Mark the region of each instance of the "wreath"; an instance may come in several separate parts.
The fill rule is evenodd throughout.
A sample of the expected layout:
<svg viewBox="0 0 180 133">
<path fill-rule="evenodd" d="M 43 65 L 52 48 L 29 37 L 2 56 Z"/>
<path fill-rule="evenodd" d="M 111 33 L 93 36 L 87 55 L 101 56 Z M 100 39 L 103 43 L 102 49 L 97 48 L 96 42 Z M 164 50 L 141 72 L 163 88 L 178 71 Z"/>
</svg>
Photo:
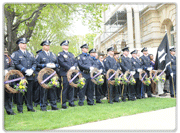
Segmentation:
<svg viewBox="0 0 180 133">
<path fill-rule="evenodd" d="M 146 83 L 146 79 L 150 79 L 148 77 L 148 74 L 146 74 L 145 78 L 142 80 L 142 77 L 143 79 L 142 74 L 144 73 L 145 75 L 146 71 L 142 70 L 143 71 L 139 72 L 139 79 L 140 81 L 141 79 L 143 84 L 146 85 L 148 85 Z M 145 79 L 145 80 L 144 81 L 144 79 Z"/>
<path fill-rule="evenodd" d="M 115 76 L 115 84 L 113 85 L 117 86 L 123 83 L 122 82 L 121 80 L 123 75 L 123 72 L 118 69 Z"/>
<path fill-rule="evenodd" d="M 150 77 L 155 84 L 157 84 L 158 81 L 165 82 L 165 79 L 166 75 L 164 71 L 162 74 L 162 70 L 158 70 L 154 71 L 156 70 L 151 70 L 150 73 Z M 160 72 L 160 76 L 158 75 Z"/>
<path fill-rule="evenodd" d="M 128 71 L 126 71 L 124 75 L 121 79 L 121 84 L 123 84 L 127 85 L 127 83 L 132 84 L 130 85 L 134 85 L 136 82 L 133 75 Z"/>
<path fill-rule="evenodd" d="M 120 73 L 121 74 L 123 73 L 119 70 L 115 71 L 116 70 L 110 69 L 109 69 L 106 74 L 106 79 L 109 79 L 109 74 L 112 73 L 114 74 L 116 71 L 115 77 L 115 79 L 117 79 Z M 108 80 L 108 84 L 115 85 L 115 80 Z"/>
<path fill-rule="evenodd" d="M 47 68 L 43 68 L 38 74 L 38 75 L 37 79 L 39 83 L 42 87 L 46 89 L 50 89 L 51 87 L 47 84 L 44 82 L 45 83 L 41 83 L 43 82 L 43 78 L 44 74 L 50 75 L 55 72 L 53 69 L 49 68 L 45 67 Z M 58 76 L 56 72 L 51 78 L 55 78 L 56 76 L 56 80 L 58 80 Z"/>
<path fill-rule="evenodd" d="M 17 76 L 22 78 L 25 76 L 18 70 L 11 70 L 6 74 L 5 79 L 4 81 L 6 81 L 4 82 L 8 81 L 10 76 L 17 75 Z M 8 82 L 7 84 L 5 84 L 6 91 L 9 93 L 18 93 L 20 92 L 10 86 Z"/>
<path fill-rule="evenodd" d="M 80 74 L 79 70 L 73 69 L 75 70 L 70 70 L 67 72 L 67 76 L 68 82 L 72 80 L 72 74 L 74 73 L 78 74 L 77 73 L 79 74 L 78 77 L 80 79 L 83 77 L 81 73 Z M 74 82 L 70 82 L 69 85 L 71 85 L 73 87 L 77 88 L 78 87 L 78 83 L 75 84 Z"/>
<path fill-rule="evenodd" d="M 102 76 L 99 76 L 102 74 L 99 74 L 97 78 L 95 77 L 96 78 L 92 78 L 96 75 L 93 75 L 96 73 L 97 74 L 101 71 L 99 69 L 95 68 L 91 71 L 90 75 L 91 79 L 91 80 L 94 84 L 98 84 L 102 81 L 98 81 L 95 79 L 99 78 L 98 79 L 102 80 Z M 104 83 L 104 80 L 103 81 Z"/>
</svg>

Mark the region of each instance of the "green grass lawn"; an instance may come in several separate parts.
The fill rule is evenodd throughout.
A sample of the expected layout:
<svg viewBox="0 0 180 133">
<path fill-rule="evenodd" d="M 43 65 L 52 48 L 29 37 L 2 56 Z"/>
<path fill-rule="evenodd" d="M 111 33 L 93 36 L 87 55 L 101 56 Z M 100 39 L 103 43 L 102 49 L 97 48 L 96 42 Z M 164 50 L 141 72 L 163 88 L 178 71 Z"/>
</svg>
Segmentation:
<svg viewBox="0 0 180 133">
<path fill-rule="evenodd" d="M 176 106 L 176 99 L 170 98 L 148 98 L 146 99 L 142 99 L 134 101 L 130 101 L 118 103 L 110 104 L 105 100 L 101 100 L 105 103 L 103 104 L 97 104 L 94 106 L 88 106 L 86 100 L 84 106 L 69 107 L 68 109 L 64 110 L 52 111 L 44 112 L 40 111 L 40 107 L 35 107 L 33 108 L 37 110 L 37 112 L 27 112 L 27 109 L 25 105 L 24 107 L 24 113 L 23 114 L 19 114 L 16 107 L 14 108 L 13 109 L 16 114 L 17 115 L 8 115 L 4 110 L 4 129 L 8 131 L 31 131 L 48 130 L 65 127 L 70 126 L 77 125 L 85 123 L 98 121 L 108 119 L 135 114 L 140 113 L 152 111 L 162 109 Z M 47 108 L 49 111 L 51 108 L 49 105 Z M 60 108 L 60 103 L 58 103 L 58 107 Z M 78 103 L 76 100 L 75 104 L 78 105 Z"/>
</svg>

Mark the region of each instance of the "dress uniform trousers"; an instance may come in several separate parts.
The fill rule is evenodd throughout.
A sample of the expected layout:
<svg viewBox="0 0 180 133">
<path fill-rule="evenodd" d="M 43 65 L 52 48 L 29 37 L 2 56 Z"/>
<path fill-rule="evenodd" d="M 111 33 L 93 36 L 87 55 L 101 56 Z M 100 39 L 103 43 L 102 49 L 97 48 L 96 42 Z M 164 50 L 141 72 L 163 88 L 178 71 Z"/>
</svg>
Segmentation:
<svg viewBox="0 0 180 133">
<path fill-rule="evenodd" d="M 27 88 L 27 92 L 26 92 L 24 97 L 25 97 L 27 108 L 28 110 L 32 110 L 33 108 L 33 99 L 32 95 L 33 91 L 33 85 L 34 81 L 32 80 L 26 80 L 28 81 Z M 24 111 L 23 110 L 23 94 L 22 93 L 18 93 L 17 96 L 17 110 L 20 112 Z"/>
<path fill-rule="evenodd" d="M 86 78 L 85 85 L 82 89 L 79 89 L 79 103 L 77 104 L 82 105 L 84 104 L 85 97 L 85 93 L 87 97 L 87 101 L 88 105 L 93 105 L 94 103 L 93 97 L 94 91 L 94 84 L 91 80 L 91 78 L 88 78 L 87 80 Z"/>
<path fill-rule="evenodd" d="M 135 78 L 136 82 L 136 85 L 135 83 L 134 88 L 136 93 L 136 97 L 137 99 L 141 99 L 142 98 L 141 93 L 141 80 L 140 82 L 139 78 Z"/>
<path fill-rule="evenodd" d="M 101 93 L 101 88 L 102 86 L 94 84 L 95 86 L 95 90 L 96 102 L 100 102 L 102 91 Z"/>
<path fill-rule="evenodd" d="M 171 95 L 171 97 L 174 97 L 174 91 L 175 91 L 175 96 L 176 96 L 176 73 L 173 73 L 173 82 L 172 82 L 172 77 L 170 76 L 170 95 Z M 173 84 L 174 84 L 174 90 L 173 90 Z M 173 83 L 173 82 L 175 82 Z"/>
<path fill-rule="evenodd" d="M 40 106 L 42 110 L 45 109 L 46 109 L 47 103 L 47 97 L 49 94 L 49 101 L 51 105 L 52 108 L 57 107 L 56 102 L 56 94 L 55 90 L 56 92 L 56 87 L 53 87 L 49 89 L 46 89 L 42 87 L 40 87 L 40 93 L 41 91 L 40 96 Z M 44 74 L 43 79 L 47 78 L 47 75 L 45 75 Z M 49 80 L 45 82 L 49 83 L 51 81 Z"/>
<path fill-rule="evenodd" d="M 5 98 L 4 102 L 5 100 L 4 105 L 7 113 L 12 113 L 13 112 L 12 107 L 12 102 L 13 94 L 11 93 L 9 93 L 5 91 L 4 94 L 5 92 Z M 4 87 L 4 89 L 5 89 L 5 88 Z"/>
<path fill-rule="evenodd" d="M 67 76 L 63 76 L 63 83 L 62 81 L 63 86 L 62 91 L 62 96 L 61 94 L 62 98 L 62 106 L 66 106 L 67 98 L 69 103 L 70 107 L 72 105 L 74 105 L 74 99 L 73 101 L 74 95 L 74 88 L 70 86 L 68 80 L 67 81 Z"/>
</svg>

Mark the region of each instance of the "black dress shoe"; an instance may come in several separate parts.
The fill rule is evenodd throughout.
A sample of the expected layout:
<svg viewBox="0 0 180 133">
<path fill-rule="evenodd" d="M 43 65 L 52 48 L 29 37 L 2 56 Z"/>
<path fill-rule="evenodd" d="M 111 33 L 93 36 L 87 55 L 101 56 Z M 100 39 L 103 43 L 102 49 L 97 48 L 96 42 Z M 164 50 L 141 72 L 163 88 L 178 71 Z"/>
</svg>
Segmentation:
<svg viewBox="0 0 180 133">
<path fill-rule="evenodd" d="M 7 112 L 8 115 L 17 115 L 13 112 Z"/>
<path fill-rule="evenodd" d="M 100 103 L 103 104 L 103 102 L 101 101 L 96 101 L 96 103 Z"/>
<path fill-rule="evenodd" d="M 67 109 L 69 107 L 65 106 L 62 106 L 63 109 Z"/>
<path fill-rule="evenodd" d="M 35 112 L 37 111 L 33 109 L 28 109 L 28 111 Z"/>
<path fill-rule="evenodd" d="M 68 106 L 72 107 L 75 107 L 77 105 L 74 104 L 72 104 Z"/>
<path fill-rule="evenodd" d="M 91 106 L 96 105 L 97 104 L 92 103 L 94 104 L 87 104 Z"/>
<path fill-rule="evenodd" d="M 56 107 L 52 107 L 52 110 L 58 110 L 60 109 Z"/>
</svg>

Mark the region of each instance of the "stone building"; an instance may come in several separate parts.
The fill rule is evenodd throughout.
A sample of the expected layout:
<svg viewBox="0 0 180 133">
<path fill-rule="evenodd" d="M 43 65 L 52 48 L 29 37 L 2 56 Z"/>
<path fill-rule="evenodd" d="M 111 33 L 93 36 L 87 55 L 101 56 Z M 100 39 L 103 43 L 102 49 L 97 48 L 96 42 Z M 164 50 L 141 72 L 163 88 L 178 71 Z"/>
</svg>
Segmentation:
<svg viewBox="0 0 180 133">
<path fill-rule="evenodd" d="M 106 53 L 106 49 L 111 46 L 114 46 L 119 52 L 124 46 L 128 46 L 130 47 L 130 51 L 134 49 L 136 49 L 140 50 L 144 46 L 148 47 L 149 51 L 149 53 L 156 54 L 156 50 L 159 45 L 161 42 L 164 36 L 166 31 L 168 35 L 169 43 L 170 47 L 176 45 L 176 5 L 173 3 L 170 3 L 166 4 L 151 4 L 147 5 L 139 4 L 129 4 L 109 5 L 109 9 L 102 13 L 103 18 L 102 33 L 97 35 L 94 40 L 94 47 L 100 52 Z"/>
</svg>

